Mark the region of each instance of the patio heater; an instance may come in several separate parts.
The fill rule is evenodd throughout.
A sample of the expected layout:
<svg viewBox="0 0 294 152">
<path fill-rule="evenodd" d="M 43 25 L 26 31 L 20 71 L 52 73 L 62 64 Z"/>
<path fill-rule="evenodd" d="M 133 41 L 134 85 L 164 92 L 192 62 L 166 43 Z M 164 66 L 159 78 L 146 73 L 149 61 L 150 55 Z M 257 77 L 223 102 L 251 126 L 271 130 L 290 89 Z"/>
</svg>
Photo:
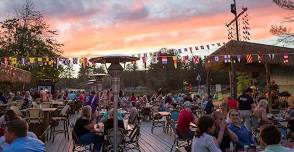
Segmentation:
<svg viewBox="0 0 294 152">
<path fill-rule="evenodd" d="M 118 100 L 118 96 L 120 89 L 120 76 L 124 68 L 119 64 L 138 60 L 138 58 L 129 56 L 116 54 L 117 55 L 111 55 L 93 58 L 90 59 L 90 62 L 95 63 L 104 63 L 102 64 L 110 63 L 110 65 L 107 69 L 107 70 L 111 77 L 112 87 L 113 94 L 114 98 L 114 126 L 114 152 L 117 152 L 117 132 L 118 128 L 117 123 L 117 118 Z"/>
</svg>

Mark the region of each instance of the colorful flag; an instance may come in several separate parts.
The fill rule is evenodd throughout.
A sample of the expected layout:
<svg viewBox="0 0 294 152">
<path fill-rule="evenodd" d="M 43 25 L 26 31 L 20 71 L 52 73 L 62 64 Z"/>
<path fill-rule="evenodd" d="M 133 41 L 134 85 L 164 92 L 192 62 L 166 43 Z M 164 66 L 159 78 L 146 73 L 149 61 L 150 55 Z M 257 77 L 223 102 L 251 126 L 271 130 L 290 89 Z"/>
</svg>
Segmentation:
<svg viewBox="0 0 294 152">
<path fill-rule="evenodd" d="M 167 64 L 167 57 L 165 56 L 161 56 L 162 60 L 162 64 Z"/>
<path fill-rule="evenodd" d="M 177 69 L 177 56 L 173 56 L 172 59 L 173 57 L 173 61 L 175 69 Z"/>
<path fill-rule="evenodd" d="M 22 65 L 26 65 L 26 59 L 25 58 L 21 58 L 21 63 Z"/>
<path fill-rule="evenodd" d="M 191 53 L 192 53 L 192 47 L 189 48 Z"/>
<path fill-rule="evenodd" d="M 219 57 L 217 56 L 214 57 L 215 61 L 215 62 L 219 62 Z"/>
<path fill-rule="evenodd" d="M 42 66 L 43 64 L 43 58 L 39 57 L 38 56 L 37 61 L 38 65 Z"/>
<path fill-rule="evenodd" d="M 30 57 L 29 60 L 30 65 L 31 64 L 35 64 L 35 58 L 34 57 Z"/>
<path fill-rule="evenodd" d="M 186 48 L 184 48 L 184 52 L 188 52 L 188 49 Z"/>
<path fill-rule="evenodd" d="M 260 54 L 257 55 L 258 61 L 260 63 L 262 63 L 262 55 Z"/>
<path fill-rule="evenodd" d="M 182 53 L 181 49 L 178 49 L 178 53 Z"/>
<path fill-rule="evenodd" d="M 241 61 L 241 55 L 237 55 L 237 59 L 240 64 Z"/>
<path fill-rule="evenodd" d="M 198 64 L 200 60 L 200 57 L 195 55 L 194 57 L 193 55 L 193 62 L 196 64 Z"/>
<path fill-rule="evenodd" d="M 284 62 L 286 65 L 287 63 L 288 65 L 289 59 L 288 53 L 284 53 L 283 60 L 284 58 Z"/>
<path fill-rule="evenodd" d="M 195 50 L 199 50 L 198 46 L 195 46 Z"/>
<path fill-rule="evenodd" d="M 210 46 L 208 45 L 206 45 L 208 50 L 210 49 Z"/>
<path fill-rule="evenodd" d="M 229 55 L 224 55 L 224 62 L 227 63 L 231 62 L 231 56 Z"/>
<path fill-rule="evenodd" d="M 73 64 L 78 64 L 78 58 L 73 58 L 72 61 L 73 59 Z"/>
<path fill-rule="evenodd" d="M 200 46 L 201 49 L 204 49 L 204 46 Z"/>
<path fill-rule="evenodd" d="M 252 55 L 251 54 L 247 54 L 249 55 L 246 55 L 246 62 L 248 63 L 252 63 L 253 61 Z"/>
<path fill-rule="evenodd" d="M 183 57 L 184 64 L 188 64 L 189 63 L 189 59 L 188 55 L 184 56 Z"/>
</svg>

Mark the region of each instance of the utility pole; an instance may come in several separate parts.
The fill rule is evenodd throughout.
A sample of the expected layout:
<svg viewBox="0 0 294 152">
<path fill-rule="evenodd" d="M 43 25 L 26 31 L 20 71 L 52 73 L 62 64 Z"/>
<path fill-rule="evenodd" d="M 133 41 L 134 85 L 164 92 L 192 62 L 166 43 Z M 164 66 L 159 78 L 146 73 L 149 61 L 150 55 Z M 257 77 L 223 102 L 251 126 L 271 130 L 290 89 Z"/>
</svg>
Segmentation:
<svg viewBox="0 0 294 152">
<path fill-rule="evenodd" d="M 236 2 L 236 0 L 233 0 L 233 2 L 235 3 L 231 4 L 231 14 L 232 12 L 235 16 L 235 18 L 228 24 L 225 25 L 228 27 L 235 22 L 236 30 L 236 40 L 239 41 L 240 41 L 239 34 L 239 27 L 238 18 L 247 11 L 247 8 L 242 8 L 242 12 L 238 14 Z M 234 58 L 232 62 L 231 60 L 231 77 L 230 81 L 231 91 L 231 96 L 236 99 L 237 97 L 237 80 L 236 76 L 237 78 L 236 71 L 236 66 L 234 62 L 235 59 Z"/>
</svg>

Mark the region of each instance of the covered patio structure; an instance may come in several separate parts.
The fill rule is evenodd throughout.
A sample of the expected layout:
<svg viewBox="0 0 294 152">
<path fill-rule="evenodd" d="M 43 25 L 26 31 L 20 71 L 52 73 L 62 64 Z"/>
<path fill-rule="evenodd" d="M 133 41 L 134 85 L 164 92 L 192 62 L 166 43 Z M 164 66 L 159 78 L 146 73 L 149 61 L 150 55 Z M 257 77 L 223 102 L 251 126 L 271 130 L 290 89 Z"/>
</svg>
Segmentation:
<svg viewBox="0 0 294 152">
<path fill-rule="evenodd" d="M 31 73 L 28 71 L 23 70 L 9 65 L 0 64 L 0 72 L 1 76 L 0 77 L 0 82 L 4 82 L 19 83 L 29 83 L 31 80 Z"/>
<path fill-rule="evenodd" d="M 290 89 L 294 84 L 294 67 L 293 69 L 294 61 L 294 48 L 289 48 L 269 45 L 247 42 L 231 40 L 206 58 L 206 62 L 205 67 L 207 71 L 207 80 L 209 80 L 210 75 L 215 71 L 228 71 L 228 75 L 230 79 L 230 85 L 231 95 L 236 98 L 237 96 L 237 76 L 236 71 L 241 72 L 248 74 L 251 78 L 255 79 L 264 80 L 267 90 L 270 91 L 269 87 L 272 79 L 279 85 L 282 86 L 281 89 Z M 220 61 L 216 62 L 216 57 Z M 209 85 L 209 81 L 206 81 L 207 85 Z M 271 104 L 271 101 L 268 102 Z"/>
</svg>

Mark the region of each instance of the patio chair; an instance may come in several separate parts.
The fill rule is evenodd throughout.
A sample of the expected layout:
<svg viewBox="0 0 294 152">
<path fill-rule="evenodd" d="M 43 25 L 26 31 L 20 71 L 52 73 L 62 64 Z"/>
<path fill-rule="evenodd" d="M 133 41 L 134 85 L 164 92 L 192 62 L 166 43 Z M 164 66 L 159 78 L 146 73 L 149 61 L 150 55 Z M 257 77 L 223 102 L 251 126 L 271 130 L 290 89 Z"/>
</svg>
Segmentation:
<svg viewBox="0 0 294 152">
<path fill-rule="evenodd" d="M 34 124 L 38 123 L 36 124 L 41 124 L 42 121 L 40 120 L 42 120 L 41 115 L 41 109 L 37 108 L 30 108 L 28 109 L 27 110 L 27 117 L 28 115 L 27 119 L 26 117 L 28 124 Z"/>
<path fill-rule="evenodd" d="M 51 108 L 51 104 L 49 103 L 43 102 L 42 104 L 41 102 L 41 107 L 44 108 Z"/>
<path fill-rule="evenodd" d="M 73 138 L 72 142 L 73 140 L 73 150 L 71 151 L 76 152 L 84 152 L 91 151 L 89 152 L 93 151 L 93 147 L 92 144 L 87 145 L 81 144 L 77 135 L 74 129 L 74 125 L 72 124 L 70 124 L 71 128 L 72 140 Z"/>
<path fill-rule="evenodd" d="M 162 116 L 158 113 L 159 109 L 159 106 L 153 106 L 151 110 L 152 123 L 151 132 L 152 134 L 154 130 L 154 128 L 161 127 L 163 127 L 163 131 L 165 131 L 165 123 L 166 121 L 162 119 L 164 117 Z"/>
<path fill-rule="evenodd" d="M 134 129 L 131 131 L 129 135 L 125 137 L 124 151 L 127 151 L 132 149 L 133 150 L 138 150 L 140 152 L 139 141 L 140 131 L 140 127 L 139 125 L 135 125 Z"/>
<path fill-rule="evenodd" d="M 60 133 L 64 133 L 65 138 L 69 139 L 69 134 L 68 129 L 69 125 L 70 121 L 69 123 L 69 118 L 68 114 L 70 106 L 68 105 L 66 105 L 59 113 L 56 117 L 52 117 L 51 120 L 50 125 L 52 126 L 51 129 L 51 133 L 50 140 L 52 136 L 53 137 L 53 141 L 51 142 L 54 142 L 55 136 L 56 134 Z M 59 124 L 61 121 L 62 123 L 63 128 L 59 129 L 56 129 L 56 128 Z"/>
<path fill-rule="evenodd" d="M 106 152 L 113 151 L 114 143 L 114 128 L 112 128 L 107 131 L 107 140 L 105 144 L 104 146 L 103 144 L 103 151 L 108 151 Z M 124 142 L 125 131 L 124 133 L 125 130 L 121 128 L 118 128 L 117 133 L 117 145 L 118 151 L 124 151 L 124 143 L 125 141 Z"/>
<path fill-rule="evenodd" d="M 176 132 L 176 125 L 173 129 L 172 127 L 175 137 L 174 142 L 170 151 L 171 152 L 172 152 L 175 146 L 176 151 L 177 150 L 182 147 L 184 148 L 191 145 L 191 140 L 188 140 L 190 139 L 180 137 Z"/>
<path fill-rule="evenodd" d="M 167 124 L 166 127 L 168 133 L 170 129 L 172 132 L 173 130 L 176 126 L 179 115 L 180 112 L 177 110 L 172 110 L 170 113 L 170 115 L 167 120 Z"/>
</svg>

